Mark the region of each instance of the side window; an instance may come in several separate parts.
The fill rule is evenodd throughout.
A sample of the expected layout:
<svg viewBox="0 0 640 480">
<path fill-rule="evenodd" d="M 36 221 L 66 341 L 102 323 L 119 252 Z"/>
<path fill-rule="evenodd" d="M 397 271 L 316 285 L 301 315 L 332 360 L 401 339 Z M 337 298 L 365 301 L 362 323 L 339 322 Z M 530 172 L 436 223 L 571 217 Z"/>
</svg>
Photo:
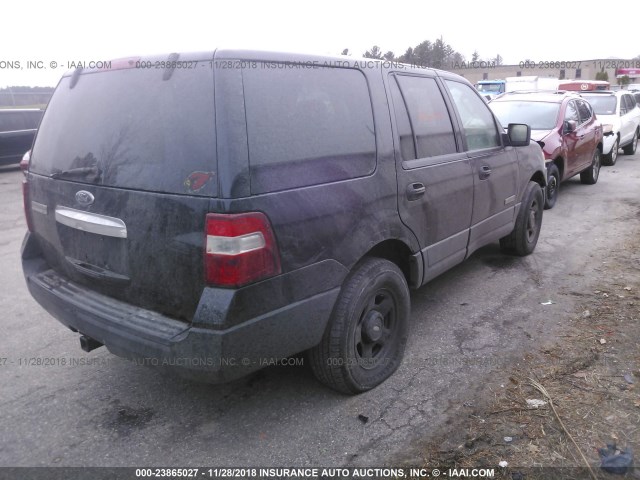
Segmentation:
<svg viewBox="0 0 640 480">
<path fill-rule="evenodd" d="M 399 136 L 401 156 L 403 160 L 409 160 L 416 159 L 416 150 L 408 112 L 404 100 L 397 84 L 396 78 L 392 77 L 389 82 L 398 132 Z"/>
<path fill-rule="evenodd" d="M 620 115 L 625 115 L 627 112 L 628 106 L 626 98 L 626 95 L 622 95 L 619 100 L 620 102 Z"/>
<path fill-rule="evenodd" d="M 584 123 L 590 120 L 591 118 L 591 110 L 589 106 L 586 102 L 580 100 L 578 101 L 577 102 L 577 106 L 580 119 L 580 123 Z"/>
<path fill-rule="evenodd" d="M 446 83 L 451 93 L 455 105 L 461 118 L 468 149 L 473 150 L 496 147 L 501 145 L 499 133 L 493 116 L 488 106 L 468 85 L 454 81 L 447 80 Z"/>
<path fill-rule="evenodd" d="M 635 100 L 633 96 L 629 94 L 625 94 L 624 98 L 625 98 L 627 112 L 631 110 L 635 107 Z"/>
<path fill-rule="evenodd" d="M 452 123 L 444 100 L 434 78 L 399 75 L 397 79 L 407 107 L 411 124 L 415 137 L 415 142 L 418 158 L 423 158 L 449 154 L 457 152 L 455 138 Z"/>
<path fill-rule="evenodd" d="M 565 117 L 564 120 L 565 122 L 570 121 L 575 121 L 577 125 L 578 123 L 579 125 L 580 121 L 577 109 L 574 101 L 570 101 L 567 105 L 565 113 Z"/>
<path fill-rule="evenodd" d="M 251 185 L 251 193 L 262 193 L 330 182 L 368 175 L 376 169 L 376 143 L 371 101 L 367 82 L 362 72 L 354 69 L 321 67 L 312 69 L 280 68 L 274 64 L 265 64 L 260 68 L 243 70 Z"/>
<path fill-rule="evenodd" d="M 17 112 L 4 112 L 0 113 L 0 131 L 4 132 L 9 131 L 16 131 L 25 129 L 24 119 L 22 115 L 23 112 Z"/>
</svg>

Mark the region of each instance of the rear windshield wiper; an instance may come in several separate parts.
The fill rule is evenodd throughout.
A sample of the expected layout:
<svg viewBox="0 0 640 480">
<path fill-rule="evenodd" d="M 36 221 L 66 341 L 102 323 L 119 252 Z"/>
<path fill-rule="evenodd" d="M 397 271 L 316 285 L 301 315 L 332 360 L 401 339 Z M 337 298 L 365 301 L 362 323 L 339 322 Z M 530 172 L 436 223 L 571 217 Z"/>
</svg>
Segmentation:
<svg viewBox="0 0 640 480">
<path fill-rule="evenodd" d="M 95 175 L 95 181 L 101 176 L 102 172 L 98 166 L 94 165 L 89 167 L 80 167 L 64 170 L 57 171 L 51 174 L 49 178 L 58 178 L 64 176 L 82 176 L 87 174 L 91 174 Z"/>
</svg>

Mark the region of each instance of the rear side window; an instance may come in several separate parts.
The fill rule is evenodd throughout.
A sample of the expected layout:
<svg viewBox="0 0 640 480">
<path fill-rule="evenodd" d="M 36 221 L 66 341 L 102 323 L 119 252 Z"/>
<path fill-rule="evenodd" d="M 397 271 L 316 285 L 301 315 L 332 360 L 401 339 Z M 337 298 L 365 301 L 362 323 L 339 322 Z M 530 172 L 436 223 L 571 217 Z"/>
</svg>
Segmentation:
<svg viewBox="0 0 640 480">
<path fill-rule="evenodd" d="M 466 140 L 468 150 L 473 150 L 489 148 L 493 148 L 501 145 L 499 133 L 493 116 L 485 101 L 483 101 L 471 87 L 465 84 L 448 80 L 444 83 L 446 83 L 450 91 L 454 103 L 460 116 Z"/>
<path fill-rule="evenodd" d="M 416 153 L 414 139 L 408 112 L 403 98 L 398 86 L 395 78 L 390 78 L 390 87 L 396 120 L 400 144 L 401 155 L 403 160 L 411 160 L 416 159 Z"/>
<path fill-rule="evenodd" d="M 251 185 L 251 192 L 257 194 L 336 181 L 368 175 L 375 170 L 376 160 L 375 130 L 370 96 L 366 80 L 360 70 L 322 67 L 312 68 L 290 68 L 286 65 L 269 63 L 256 68 L 243 70 Z"/>
<path fill-rule="evenodd" d="M 398 75 L 397 79 L 409 113 L 411 124 L 415 137 L 418 158 L 423 158 L 456 153 L 457 149 L 451 119 L 442 95 L 434 78 Z"/>
<path fill-rule="evenodd" d="M 186 69 L 175 69 L 169 79 L 163 80 L 163 70 L 134 68 L 99 72 L 80 75 L 74 87 L 70 88 L 71 76 L 62 79 L 49 103 L 34 144 L 30 170 L 35 173 L 47 175 L 58 174 L 59 178 L 85 183 L 159 192 L 213 196 L 217 195 L 217 183 L 215 157 L 215 125 L 212 69 L 205 63 L 202 68 Z"/>
</svg>

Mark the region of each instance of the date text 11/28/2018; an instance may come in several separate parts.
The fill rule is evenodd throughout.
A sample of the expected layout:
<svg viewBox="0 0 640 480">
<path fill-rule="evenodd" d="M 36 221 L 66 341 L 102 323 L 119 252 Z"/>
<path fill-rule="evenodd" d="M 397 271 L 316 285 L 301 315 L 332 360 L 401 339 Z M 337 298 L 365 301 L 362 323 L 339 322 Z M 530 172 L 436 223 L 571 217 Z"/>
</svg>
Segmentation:
<svg viewBox="0 0 640 480">
<path fill-rule="evenodd" d="M 451 477 L 460 477 L 495 478 L 495 469 L 489 468 L 440 469 L 410 468 L 392 468 L 352 467 L 350 468 L 139 468 L 135 470 L 136 478 L 158 478 L 162 477 L 181 478 L 229 478 L 258 479 L 263 480 L 276 479 L 345 478 L 387 479 L 408 478 L 437 478 L 442 476 Z"/>
</svg>

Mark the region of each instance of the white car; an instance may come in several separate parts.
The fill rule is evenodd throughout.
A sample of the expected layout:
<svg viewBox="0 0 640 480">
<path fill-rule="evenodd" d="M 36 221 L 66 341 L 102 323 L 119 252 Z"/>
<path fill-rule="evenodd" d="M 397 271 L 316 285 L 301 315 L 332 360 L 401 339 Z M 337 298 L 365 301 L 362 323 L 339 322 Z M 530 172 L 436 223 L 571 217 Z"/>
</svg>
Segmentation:
<svg viewBox="0 0 640 480">
<path fill-rule="evenodd" d="M 624 154 L 631 155 L 635 153 L 640 135 L 640 109 L 633 94 L 625 90 L 618 91 L 606 91 L 582 93 L 581 96 L 588 100 L 602 124 L 605 135 L 603 143 L 602 165 L 615 165 L 619 148 L 623 148 Z"/>
</svg>

